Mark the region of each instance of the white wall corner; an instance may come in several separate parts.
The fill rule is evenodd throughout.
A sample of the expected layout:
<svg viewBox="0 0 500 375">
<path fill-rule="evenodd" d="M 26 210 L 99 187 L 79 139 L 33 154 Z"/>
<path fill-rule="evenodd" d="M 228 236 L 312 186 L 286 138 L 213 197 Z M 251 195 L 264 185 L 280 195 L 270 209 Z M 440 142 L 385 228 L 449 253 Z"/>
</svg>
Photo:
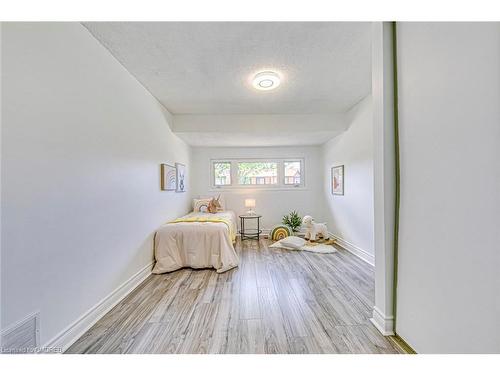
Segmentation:
<svg viewBox="0 0 500 375">
<path fill-rule="evenodd" d="M 44 345 L 44 347 L 60 348 L 63 353 L 100 319 L 145 280 L 151 273 L 153 261 L 144 267 L 117 288 L 107 296 L 77 319 Z"/>
<path fill-rule="evenodd" d="M 395 334 L 394 329 L 394 316 L 385 316 L 377 307 L 373 307 L 373 315 L 370 319 L 371 323 L 385 336 L 392 336 Z"/>
<path fill-rule="evenodd" d="M 374 22 L 372 30 L 372 83 L 374 146 L 374 240 L 374 252 L 376 261 L 375 274 L 375 304 L 372 322 L 383 334 L 391 334 L 393 330 L 393 310 L 394 292 L 393 288 L 394 272 L 394 259 L 395 201 L 396 194 L 395 185 L 394 118 L 393 46 L 392 31 L 392 24 L 388 22 Z"/>
</svg>

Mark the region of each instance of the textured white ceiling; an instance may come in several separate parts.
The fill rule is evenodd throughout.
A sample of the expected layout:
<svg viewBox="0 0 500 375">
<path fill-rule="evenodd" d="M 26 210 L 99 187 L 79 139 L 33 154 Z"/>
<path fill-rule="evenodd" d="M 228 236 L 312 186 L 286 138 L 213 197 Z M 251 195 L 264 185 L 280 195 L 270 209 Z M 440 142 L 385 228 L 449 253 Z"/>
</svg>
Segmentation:
<svg viewBox="0 0 500 375">
<path fill-rule="evenodd" d="M 313 23 L 247 23 L 243 22 L 225 23 L 197 23 L 143 22 L 96 23 L 92 22 L 84 24 L 95 37 L 173 114 L 292 114 L 335 113 L 344 112 L 370 92 L 371 85 L 370 24 L 351 22 Z M 283 75 L 282 85 L 273 91 L 256 91 L 249 82 L 253 74 L 261 70 L 276 70 Z"/>
</svg>

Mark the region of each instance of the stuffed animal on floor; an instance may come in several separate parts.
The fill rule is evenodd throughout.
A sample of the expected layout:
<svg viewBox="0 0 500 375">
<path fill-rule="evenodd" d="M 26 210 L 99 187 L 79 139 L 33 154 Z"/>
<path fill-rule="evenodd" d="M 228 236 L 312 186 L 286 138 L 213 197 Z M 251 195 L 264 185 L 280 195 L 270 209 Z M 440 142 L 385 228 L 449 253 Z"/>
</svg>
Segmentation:
<svg viewBox="0 0 500 375">
<path fill-rule="evenodd" d="M 217 198 L 213 197 L 210 201 L 208 205 L 207 210 L 208 212 L 213 214 L 217 213 L 220 208 L 222 207 L 219 200 L 220 200 L 220 194 Z"/>
<path fill-rule="evenodd" d="M 306 230 L 305 239 L 312 241 L 316 241 L 319 234 L 324 239 L 329 239 L 328 231 L 326 223 L 315 223 L 314 219 L 311 216 L 307 215 L 303 217 L 302 222 Z"/>
</svg>

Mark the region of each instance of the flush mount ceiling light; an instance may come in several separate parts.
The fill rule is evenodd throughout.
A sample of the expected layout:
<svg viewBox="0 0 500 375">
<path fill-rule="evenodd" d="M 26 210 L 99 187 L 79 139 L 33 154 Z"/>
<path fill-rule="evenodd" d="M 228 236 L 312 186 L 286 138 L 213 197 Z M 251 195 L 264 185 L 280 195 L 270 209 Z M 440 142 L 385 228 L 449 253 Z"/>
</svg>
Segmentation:
<svg viewBox="0 0 500 375">
<path fill-rule="evenodd" d="M 266 91 L 276 89 L 280 84 L 280 78 L 278 74 L 274 72 L 270 71 L 266 71 L 258 73 L 254 77 L 252 83 L 255 89 Z"/>
</svg>

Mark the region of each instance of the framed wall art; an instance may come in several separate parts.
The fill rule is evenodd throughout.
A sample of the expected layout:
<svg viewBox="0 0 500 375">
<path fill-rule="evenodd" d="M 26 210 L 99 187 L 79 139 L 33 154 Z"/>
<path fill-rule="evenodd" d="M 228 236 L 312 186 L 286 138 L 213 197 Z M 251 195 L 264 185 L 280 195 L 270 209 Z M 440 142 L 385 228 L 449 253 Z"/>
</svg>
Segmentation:
<svg viewBox="0 0 500 375">
<path fill-rule="evenodd" d="M 335 195 L 344 195 L 344 165 L 340 165 L 342 166 L 336 166 L 331 168 L 331 180 L 332 194 Z"/>
<path fill-rule="evenodd" d="M 166 191 L 175 191 L 177 187 L 176 169 L 175 167 L 168 164 L 161 164 L 161 190 Z"/>
<path fill-rule="evenodd" d="M 186 184 L 186 168 L 184 164 L 179 163 L 175 163 L 176 169 L 176 178 L 177 182 L 176 191 L 179 192 L 186 192 L 187 187 Z"/>
</svg>

